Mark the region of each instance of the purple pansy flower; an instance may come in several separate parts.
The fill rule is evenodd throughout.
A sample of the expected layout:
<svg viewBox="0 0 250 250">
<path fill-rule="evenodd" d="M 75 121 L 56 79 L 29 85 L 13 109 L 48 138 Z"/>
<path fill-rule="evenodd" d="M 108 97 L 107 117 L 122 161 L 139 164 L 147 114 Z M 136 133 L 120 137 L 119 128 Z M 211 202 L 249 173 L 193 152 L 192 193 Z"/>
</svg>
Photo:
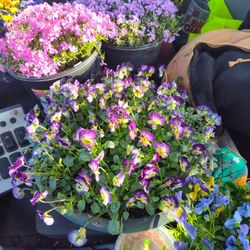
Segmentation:
<svg viewBox="0 0 250 250">
<path fill-rule="evenodd" d="M 12 192 L 15 198 L 18 199 L 23 199 L 25 195 L 24 191 L 20 188 L 18 187 L 14 187 L 12 190 Z"/>
<path fill-rule="evenodd" d="M 75 188 L 78 193 L 82 195 L 83 194 L 89 190 L 90 185 L 93 180 L 91 176 L 87 173 L 83 171 L 80 171 L 77 175 L 75 179 L 76 183 Z"/>
<path fill-rule="evenodd" d="M 166 143 L 162 142 L 157 142 L 155 145 L 156 152 L 164 159 L 167 158 L 170 152 L 170 148 Z"/>
<path fill-rule="evenodd" d="M 194 131 L 192 127 L 188 125 L 184 124 L 186 125 L 183 125 L 184 131 L 184 136 L 188 138 L 190 138 L 194 133 Z"/>
<path fill-rule="evenodd" d="M 102 150 L 98 155 L 96 158 L 92 159 L 88 165 L 94 174 L 95 176 L 96 181 L 98 182 L 99 180 L 99 174 L 100 176 L 99 168 L 100 162 L 103 160 L 104 156 L 104 151 Z"/>
<path fill-rule="evenodd" d="M 140 201 L 141 203 L 146 205 L 149 201 L 149 198 L 145 191 L 140 189 L 140 190 L 135 191 L 135 192 L 133 196 L 133 197 L 136 201 Z"/>
<path fill-rule="evenodd" d="M 106 207 L 107 205 L 112 203 L 112 197 L 109 191 L 107 186 L 103 186 L 100 191 L 101 196 L 103 200 L 102 204 L 103 203 Z"/>
<path fill-rule="evenodd" d="M 37 210 L 37 214 L 40 219 L 43 220 L 45 224 L 49 226 L 53 225 L 54 221 L 53 217 L 52 216 L 45 213 L 43 211 Z"/>
<path fill-rule="evenodd" d="M 183 156 L 182 155 L 179 159 L 179 162 L 181 170 L 184 172 L 190 167 L 189 161 L 188 161 L 187 157 Z"/>
<path fill-rule="evenodd" d="M 126 207 L 131 208 L 129 207 L 134 207 L 135 205 L 136 199 L 133 197 L 132 197 L 128 199 L 126 203 Z"/>
<path fill-rule="evenodd" d="M 205 138 L 203 139 L 208 140 L 209 140 L 209 139 L 214 137 L 214 128 L 211 126 L 210 126 L 206 128 L 204 132 Z"/>
<path fill-rule="evenodd" d="M 175 136 L 176 141 L 177 140 L 183 137 L 184 135 L 185 130 L 184 129 L 183 124 L 184 126 L 182 119 L 178 118 L 171 118 L 169 122 L 171 128 Z"/>
<path fill-rule="evenodd" d="M 172 211 L 178 208 L 178 201 L 176 197 L 174 196 L 163 196 L 160 205 L 160 209 L 164 212 L 168 212 L 169 210 L 173 210 Z"/>
<path fill-rule="evenodd" d="M 115 116 L 111 116 L 109 119 L 109 122 L 108 127 L 110 131 L 111 132 L 115 132 L 115 131 L 119 126 L 117 118 Z"/>
<path fill-rule="evenodd" d="M 71 142 L 66 138 L 61 138 L 61 137 L 57 135 L 55 138 L 55 140 L 61 147 L 66 148 L 70 147 L 71 146 Z"/>
<path fill-rule="evenodd" d="M 159 172 L 159 168 L 156 166 L 152 164 L 146 164 L 143 168 L 141 172 L 141 179 L 145 179 L 148 180 L 155 177 L 158 173 Z"/>
<path fill-rule="evenodd" d="M 158 153 L 155 153 L 152 158 L 150 162 L 150 163 L 154 164 L 159 162 L 160 161 L 160 157 Z"/>
<path fill-rule="evenodd" d="M 152 128 L 154 131 L 157 127 L 158 126 L 164 126 L 166 122 L 166 118 L 158 113 L 159 112 L 153 112 L 151 113 L 150 113 L 148 117 L 148 121 L 147 123 L 152 126 Z"/>
<path fill-rule="evenodd" d="M 119 187 L 121 187 L 124 181 L 125 177 L 124 173 L 122 172 L 124 171 L 120 171 L 113 179 L 113 185 Z"/>
<path fill-rule="evenodd" d="M 9 168 L 9 175 L 12 176 L 14 176 L 12 175 L 18 171 L 18 169 L 19 169 L 24 166 L 25 160 L 24 156 L 23 155 L 19 157 L 14 164 L 12 164 Z"/>
<path fill-rule="evenodd" d="M 18 181 L 25 183 L 27 185 L 28 185 L 30 180 L 28 180 L 28 174 L 27 176 L 26 172 L 15 172 L 14 174 L 13 172 L 12 178 Z"/>
<path fill-rule="evenodd" d="M 196 107 L 196 111 L 200 116 L 204 116 L 209 115 L 213 113 L 209 107 L 204 105 L 201 105 Z"/>
<path fill-rule="evenodd" d="M 89 151 L 91 151 L 94 146 L 96 142 L 95 140 L 96 136 L 96 132 L 93 130 L 87 130 L 79 127 L 74 136 L 74 140 L 77 141 L 79 141 L 81 145 L 87 149 Z"/>
<path fill-rule="evenodd" d="M 141 130 L 140 136 L 140 140 L 139 141 L 142 145 L 146 146 L 150 146 L 152 142 L 156 141 L 155 140 L 155 138 L 154 134 L 145 130 Z"/>
<path fill-rule="evenodd" d="M 39 202 L 39 201 L 43 199 L 48 195 L 48 191 L 40 192 L 42 191 L 37 190 L 33 195 L 33 196 L 30 200 L 30 201 L 32 205 L 33 206 Z"/>
<path fill-rule="evenodd" d="M 131 121 L 128 126 L 129 130 L 129 137 L 132 141 L 133 140 L 136 138 L 137 134 L 137 127 L 136 129 L 137 125 L 136 121 Z"/>
<path fill-rule="evenodd" d="M 214 124 L 217 126 L 220 126 L 222 121 L 221 115 L 220 117 L 217 113 L 213 113 L 210 117 L 210 119 L 213 123 Z"/>
<path fill-rule="evenodd" d="M 192 146 L 191 153 L 191 154 L 195 156 L 199 156 L 203 154 L 204 153 L 206 149 L 204 145 L 202 144 L 195 144 Z"/>
<path fill-rule="evenodd" d="M 86 229 L 82 227 L 78 230 L 73 230 L 68 234 L 68 238 L 69 242 L 75 246 L 75 247 L 79 247 L 84 246 L 87 242 L 86 233 Z"/>
</svg>

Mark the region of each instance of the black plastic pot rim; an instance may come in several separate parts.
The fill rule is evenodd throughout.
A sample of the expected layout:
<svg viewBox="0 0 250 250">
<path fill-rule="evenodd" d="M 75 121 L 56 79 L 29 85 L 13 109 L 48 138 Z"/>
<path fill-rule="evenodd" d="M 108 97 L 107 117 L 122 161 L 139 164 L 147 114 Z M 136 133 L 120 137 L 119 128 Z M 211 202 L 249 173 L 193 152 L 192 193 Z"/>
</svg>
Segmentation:
<svg viewBox="0 0 250 250">
<path fill-rule="evenodd" d="M 138 51 L 146 49 L 152 47 L 158 47 L 161 43 L 162 45 L 163 40 L 157 43 L 146 44 L 141 46 L 133 47 L 120 47 L 109 42 L 107 43 L 103 43 L 103 45 L 104 47 L 118 50 L 125 51 Z"/>
<path fill-rule="evenodd" d="M 83 61 L 81 61 L 76 64 L 72 67 L 68 69 L 63 71 L 49 76 L 37 78 L 33 77 L 29 78 L 24 77 L 13 72 L 7 68 L 7 72 L 14 78 L 21 81 L 30 82 L 34 83 L 35 82 L 45 82 L 62 78 L 68 75 L 69 74 L 71 74 L 78 70 L 78 68 L 82 67 L 82 66 L 86 65 L 99 55 L 98 54 L 98 53 L 95 49 L 90 56 Z"/>
</svg>

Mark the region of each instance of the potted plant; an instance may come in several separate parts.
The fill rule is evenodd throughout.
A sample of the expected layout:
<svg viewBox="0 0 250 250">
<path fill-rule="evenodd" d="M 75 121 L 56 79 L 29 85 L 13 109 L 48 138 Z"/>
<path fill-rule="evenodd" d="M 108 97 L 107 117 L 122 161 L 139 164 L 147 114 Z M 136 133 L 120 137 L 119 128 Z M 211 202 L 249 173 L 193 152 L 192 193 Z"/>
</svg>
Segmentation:
<svg viewBox="0 0 250 250">
<path fill-rule="evenodd" d="M 210 138 L 214 136 L 213 128 L 220 123 L 220 117 L 204 106 L 194 108 L 190 105 L 186 93 L 177 91 L 177 86 L 175 82 L 166 82 L 157 87 L 151 78 L 155 72 L 154 67 L 143 66 L 134 78 L 130 77 L 133 69 L 130 65 L 124 64 L 115 71 L 108 69 L 104 69 L 102 79 L 95 84 L 89 80 L 82 84 L 77 81 L 57 81 L 51 86 L 47 98 L 48 104 L 44 111 L 45 117 L 44 121 L 39 121 L 39 109 L 32 110 L 27 117 L 28 124 L 26 129 L 33 146 L 32 160 L 27 165 L 22 156 L 10 168 L 9 173 L 13 178 L 27 184 L 27 188 L 33 195 L 31 205 L 41 202 L 52 204 L 53 208 L 46 212 L 38 211 L 38 215 L 48 224 L 54 223 L 49 211 L 56 210 L 72 221 L 79 224 L 81 228 L 70 233 L 69 240 L 76 245 L 83 245 L 86 241 L 86 226 L 96 230 L 107 231 L 112 234 L 141 231 L 164 225 L 173 215 L 169 213 L 172 207 L 181 206 L 177 213 L 182 219 L 183 225 L 191 230 L 191 225 L 186 221 L 183 203 L 186 199 L 186 195 L 193 191 L 198 184 L 205 194 L 210 191 L 209 183 L 205 183 L 213 169 L 212 144 Z M 13 192 L 16 198 L 22 198 L 24 194 L 22 188 L 14 187 Z M 26 171 L 20 168 L 26 164 Z"/>
<path fill-rule="evenodd" d="M 174 3 L 170 0 L 159 0 L 155 1 L 141 0 L 131 0 L 127 1 L 121 0 L 111 0 L 107 1 L 97 0 L 90 1 L 86 0 L 77 0 L 77 2 L 81 3 L 96 11 L 100 11 L 109 14 L 116 25 L 119 33 L 113 39 L 109 39 L 108 43 L 103 43 L 103 49 L 105 53 L 105 60 L 110 67 L 114 68 L 124 62 L 129 62 L 133 63 L 136 69 L 143 64 L 152 65 L 156 65 L 158 61 L 162 42 L 172 43 L 180 26 L 179 19 L 176 14 L 177 9 Z"/>
<path fill-rule="evenodd" d="M 11 76 L 18 80 L 23 82 L 25 87 L 36 89 L 48 89 L 52 82 L 65 76 L 77 77 L 80 79 L 87 79 L 95 66 L 98 53 L 100 54 L 100 46 L 101 42 L 108 38 L 112 38 L 116 33 L 115 26 L 107 15 L 101 13 L 97 14 L 92 11 L 83 5 L 67 3 L 63 4 L 62 3 L 50 5 L 46 3 L 37 5 L 29 6 L 13 18 L 11 22 L 7 24 L 7 30 L 4 38 L 0 39 L 0 54 L 2 55 L 4 64 Z"/>
<path fill-rule="evenodd" d="M 197 195 L 195 200 L 190 203 L 189 212 L 187 216 L 189 221 L 196 230 L 196 236 L 195 240 L 192 239 L 179 224 L 175 227 L 168 226 L 176 240 L 174 244 L 176 250 L 195 249 L 206 249 L 211 250 L 215 249 L 240 250 L 250 250 L 250 236 L 249 232 L 250 218 L 250 204 L 249 200 L 250 196 L 250 181 L 244 187 L 238 184 L 228 183 L 224 186 L 220 185 L 213 185 L 213 191 L 207 196 L 202 196 L 201 193 Z"/>
<path fill-rule="evenodd" d="M 163 226 L 161 227 L 155 228 L 150 230 L 134 233 L 124 234 L 120 234 L 116 242 L 115 249 L 116 250 L 174 250 L 174 239 L 172 235 L 167 229 L 167 228 Z"/>
</svg>

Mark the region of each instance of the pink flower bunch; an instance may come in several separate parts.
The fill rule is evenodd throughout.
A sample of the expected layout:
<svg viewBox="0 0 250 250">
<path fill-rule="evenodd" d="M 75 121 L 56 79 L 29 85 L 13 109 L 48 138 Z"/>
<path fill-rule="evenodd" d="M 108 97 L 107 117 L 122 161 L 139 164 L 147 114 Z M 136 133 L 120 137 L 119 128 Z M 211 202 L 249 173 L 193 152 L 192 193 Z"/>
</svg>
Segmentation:
<svg viewBox="0 0 250 250">
<path fill-rule="evenodd" d="M 5 64 L 9 69 L 26 77 L 39 77 L 52 75 L 86 58 L 92 53 L 94 49 L 100 46 L 100 42 L 109 38 L 114 38 L 117 33 L 115 24 L 110 19 L 109 15 L 101 13 L 97 13 L 92 11 L 85 6 L 80 4 L 71 3 L 59 4 L 54 3 L 52 6 L 46 3 L 38 5 L 30 6 L 13 18 L 12 22 L 8 24 L 6 34 L 4 38 L 0 39 L 0 54 L 3 55 Z"/>
</svg>

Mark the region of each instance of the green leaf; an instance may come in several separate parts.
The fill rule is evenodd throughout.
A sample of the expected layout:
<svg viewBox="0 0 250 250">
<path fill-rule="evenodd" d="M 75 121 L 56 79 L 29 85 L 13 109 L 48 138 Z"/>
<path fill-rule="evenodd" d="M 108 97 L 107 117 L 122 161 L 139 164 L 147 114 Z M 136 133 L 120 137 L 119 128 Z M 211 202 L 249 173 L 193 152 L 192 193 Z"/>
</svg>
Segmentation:
<svg viewBox="0 0 250 250">
<path fill-rule="evenodd" d="M 119 164 L 120 164 L 120 159 L 118 155 L 117 154 L 113 156 L 113 162 Z"/>
<path fill-rule="evenodd" d="M 144 209 L 144 204 L 140 202 L 137 202 L 136 207 L 140 209 Z"/>
<path fill-rule="evenodd" d="M 51 190 L 55 190 L 56 189 L 57 181 L 54 179 L 50 179 L 49 182 L 49 186 Z"/>
<path fill-rule="evenodd" d="M 72 207 L 68 207 L 70 208 L 67 208 L 67 214 L 70 216 L 74 215 L 74 209 Z"/>
<path fill-rule="evenodd" d="M 129 214 L 126 210 L 125 212 L 123 212 L 122 216 L 124 220 L 127 220 L 129 218 Z"/>
<path fill-rule="evenodd" d="M 79 212 L 80 212 L 84 211 L 85 207 L 86 204 L 84 200 L 79 200 L 81 201 L 78 201 L 77 207 Z"/>
<path fill-rule="evenodd" d="M 107 141 L 105 144 L 105 149 L 109 149 L 107 148 L 114 149 L 115 147 L 115 143 L 112 141 Z"/>
<path fill-rule="evenodd" d="M 74 158 L 72 156 L 68 155 L 63 159 L 63 163 L 65 166 L 70 168 L 71 167 L 74 165 Z"/>
<path fill-rule="evenodd" d="M 56 196 L 58 200 L 59 199 L 60 201 L 60 199 L 64 199 L 66 197 L 65 194 L 58 192 Z"/>
<path fill-rule="evenodd" d="M 216 232 L 222 230 L 223 227 L 218 225 L 217 226 L 216 225 L 214 229 L 215 231 Z"/>
<path fill-rule="evenodd" d="M 146 210 L 149 215 L 152 216 L 155 214 L 155 210 L 152 204 L 148 204 L 147 206 L 146 204 Z"/>
<path fill-rule="evenodd" d="M 111 207 L 111 212 L 113 213 L 117 213 L 118 212 L 121 205 L 120 202 L 116 201 L 112 203 L 110 209 Z"/>
<path fill-rule="evenodd" d="M 152 202 L 157 202 L 161 199 L 158 197 L 154 196 L 151 198 Z"/>
<path fill-rule="evenodd" d="M 225 241 L 227 239 L 225 237 L 221 236 L 217 235 L 219 236 L 214 237 L 218 240 L 221 241 Z"/>
<path fill-rule="evenodd" d="M 119 221 L 115 220 L 110 220 L 108 226 L 108 232 L 112 235 L 117 235 L 121 232 L 120 231 L 121 226 Z"/>
<path fill-rule="evenodd" d="M 100 208 L 98 204 L 95 202 L 91 205 L 91 211 L 95 214 L 99 213 L 100 212 Z"/>
<path fill-rule="evenodd" d="M 83 162 L 89 162 L 91 160 L 91 156 L 85 149 L 81 149 L 80 151 L 79 160 Z"/>
</svg>

